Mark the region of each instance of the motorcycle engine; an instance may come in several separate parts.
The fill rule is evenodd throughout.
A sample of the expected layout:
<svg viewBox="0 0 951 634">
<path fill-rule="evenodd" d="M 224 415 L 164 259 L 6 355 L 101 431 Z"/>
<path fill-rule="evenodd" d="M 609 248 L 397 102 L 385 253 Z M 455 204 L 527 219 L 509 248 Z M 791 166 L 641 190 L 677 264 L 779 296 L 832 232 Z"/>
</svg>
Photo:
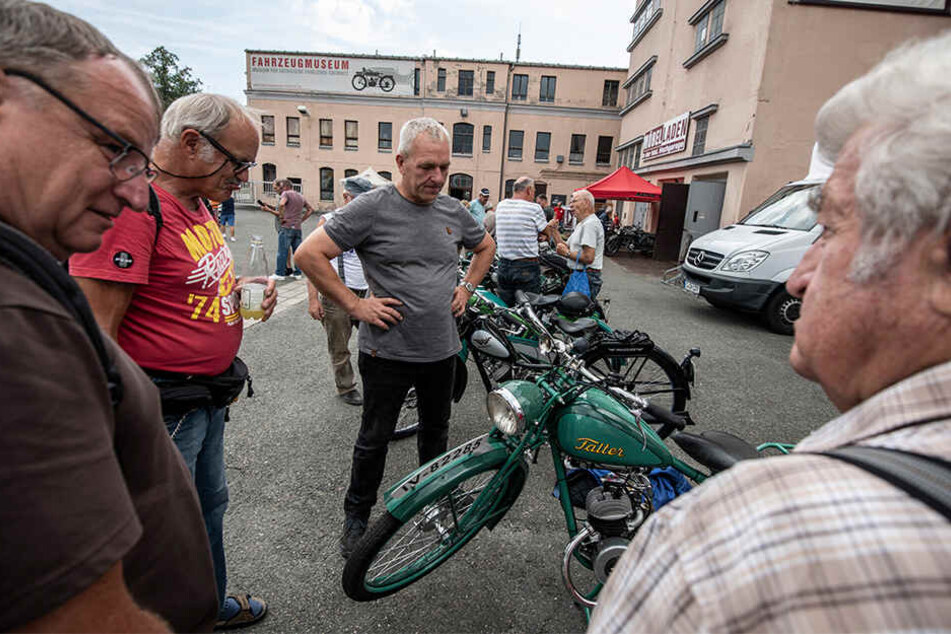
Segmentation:
<svg viewBox="0 0 951 634">
<path fill-rule="evenodd" d="M 598 535 L 593 554 L 593 567 L 595 575 L 601 583 L 605 583 L 614 567 L 626 550 L 631 539 L 645 518 L 645 513 L 639 504 L 636 508 L 627 492 L 620 486 L 607 483 L 605 485 L 593 488 L 586 497 L 586 507 L 589 525 Z"/>
</svg>

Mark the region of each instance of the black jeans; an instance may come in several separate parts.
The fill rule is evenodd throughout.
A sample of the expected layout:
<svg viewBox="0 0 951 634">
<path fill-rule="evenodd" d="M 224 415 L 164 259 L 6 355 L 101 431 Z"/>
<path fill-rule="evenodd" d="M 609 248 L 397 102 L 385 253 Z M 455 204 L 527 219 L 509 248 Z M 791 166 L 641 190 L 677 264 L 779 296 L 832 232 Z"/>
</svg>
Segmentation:
<svg viewBox="0 0 951 634">
<path fill-rule="evenodd" d="M 382 481 L 389 442 L 395 428 L 403 401 L 410 387 L 415 387 L 420 427 L 417 436 L 418 459 L 421 465 L 444 453 L 447 447 L 455 364 L 455 357 L 428 363 L 405 362 L 379 358 L 360 351 L 358 365 L 363 382 L 364 400 L 361 427 L 354 447 L 350 483 L 344 502 L 345 514 L 366 520 L 376 500 L 379 487 Z"/>
<path fill-rule="evenodd" d="M 541 293 L 540 264 L 536 261 L 519 261 L 502 259 L 499 266 L 498 279 L 499 293 L 502 300 L 511 308 L 515 303 L 515 290 L 521 290 L 526 292 Z"/>
</svg>

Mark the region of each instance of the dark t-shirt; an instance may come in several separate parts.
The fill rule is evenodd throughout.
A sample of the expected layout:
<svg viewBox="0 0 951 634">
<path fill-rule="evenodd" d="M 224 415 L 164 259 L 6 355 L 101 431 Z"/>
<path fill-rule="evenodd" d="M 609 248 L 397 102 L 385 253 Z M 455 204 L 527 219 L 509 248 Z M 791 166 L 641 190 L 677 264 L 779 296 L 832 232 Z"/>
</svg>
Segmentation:
<svg viewBox="0 0 951 634">
<path fill-rule="evenodd" d="M 362 352 L 389 359 L 416 362 L 429 362 L 449 358 L 461 348 L 451 306 L 452 297 L 458 282 L 458 249 L 460 244 L 471 250 L 484 239 L 485 231 L 457 200 L 441 193 L 431 205 L 417 205 L 405 199 L 392 184 L 361 195 L 332 217 L 324 226 L 328 235 L 342 250 L 355 249 L 363 265 L 369 287 L 375 297 L 394 297 L 404 304 L 396 308 L 403 314 L 403 320 L 386 330 L 361 322 L 359 333 L 359 347 Z"/>
<path fill-rule="evenodd" d="M 228 198 L 220 203 L 219 212 L 219 217 L 227 216 L 231 216 L 235 215 L 235 202 L 233 198 Z"/>
<path fill-rule="evenodd" d="M 0 505 L 0 631 L 17 627 L 46 614 L 87 588 L 121 559 L 125 581 L 137 603 L 167 620 L 175 631 L 212 630 L 217 614 L 216 588 L 207 537 L 192 479 L 162 422 L 157 389 L 139 368 L 105 334 L 103 338 L 121 373 L 125 393 L 114 416 L 102 368 L 84 331 L 58 302 L 24 277 L 0 265 L 0 403 L 4 404 L 0 421 Z"/>
</svg>

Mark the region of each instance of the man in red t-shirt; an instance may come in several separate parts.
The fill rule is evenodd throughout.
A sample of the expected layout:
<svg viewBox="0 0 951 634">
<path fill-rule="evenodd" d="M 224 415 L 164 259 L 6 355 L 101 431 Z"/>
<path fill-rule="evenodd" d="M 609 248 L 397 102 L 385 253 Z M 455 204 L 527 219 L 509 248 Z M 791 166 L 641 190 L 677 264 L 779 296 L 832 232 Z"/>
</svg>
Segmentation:
<svg viewBox="0 0 951 634">
<path fill-rule="evenodd" d="M 102 328 L 162 387 L 194 385 L 195 377 L 218 376 L 231 368 L 241 342 L 243 323 L 239 310 L 240 279 L 236 277 L 231 253 L 201 197 L 225 200 L 246 181 L 258 149 L 257 123 L 241 105 L 227 97 L 196 93 L 175 101 L 165 112 L 152 160 L 159 173 L 154 185 L 161 206 L 161 227 L 147 214 L 123 213 L 103 238 L 101 247 L 93 253 L 75 255 L 70 261 L 70 272 L 77 278 Z M 217 627 L 240 626 L 264 617 L 267 603 L 246 593 L 226 596 L 226 569 L 222 537 L 223 517 L 228 501 L 223 444 L 225 406 L 198 400 L 193 403 L 162 399 L 166 426 L 195 480 L 211 548 L 220 608 Z M 267 320 L 277 302 L 274 281 L 270 281 L 262 304 Z"/>
</svg>

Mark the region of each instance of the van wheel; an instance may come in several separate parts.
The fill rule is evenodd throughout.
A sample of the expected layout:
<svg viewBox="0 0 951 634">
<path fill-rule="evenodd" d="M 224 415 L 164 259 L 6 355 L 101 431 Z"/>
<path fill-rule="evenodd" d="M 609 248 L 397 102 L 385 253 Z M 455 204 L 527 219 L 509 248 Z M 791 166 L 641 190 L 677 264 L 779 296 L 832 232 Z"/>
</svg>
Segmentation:
<svg viewBox="0 0 951 634">
<path fill-rule="evenodd" d="M 770 329 L 777 333 L 791 336 L 794 332 L 793 324 L 799 317 L 802 301 L 792 296 L 784 290 L 780 290 L 768 301 L 764 315 L 766 323 Z"/>
</svg>

